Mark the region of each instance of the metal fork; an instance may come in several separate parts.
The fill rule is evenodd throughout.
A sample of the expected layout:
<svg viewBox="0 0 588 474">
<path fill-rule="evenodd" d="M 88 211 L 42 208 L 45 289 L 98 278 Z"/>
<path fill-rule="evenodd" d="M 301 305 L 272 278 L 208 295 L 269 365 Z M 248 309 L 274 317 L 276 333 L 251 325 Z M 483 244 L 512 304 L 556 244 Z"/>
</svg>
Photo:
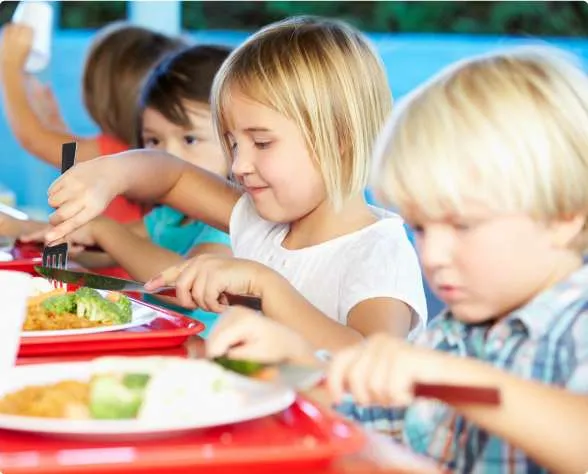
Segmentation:
<svg viewBox="0 0 588 474">
<path fill-rule="evenodd" d="M 63 243 L 51 246 L 44 247 L 42 257 L 43 267 L 49 267 L 63 269 L 67 268 L 68 248 L 68 242 L 63 242 Z M 57 280 L 50 280 L 54 288 L 64 288 L 66 284 Z"/>
<path fill-rule="evenodd" d="M 68 252 L 68 242 L 64 242 L 59 244 L 51 246 L 45 246 L 43 250 L 42 257 L 43 266 L 63 269 L 67 268 Z M 63 174 L 71 168 L 75 163 L 77 144 L 76 142 L 71 142 L 62 144 L 62 153 L 61 174 Z M 51 282 L 54 288 L 61 288 L 65 287 L 65 283 L 53 280 Z"/>
</svg>

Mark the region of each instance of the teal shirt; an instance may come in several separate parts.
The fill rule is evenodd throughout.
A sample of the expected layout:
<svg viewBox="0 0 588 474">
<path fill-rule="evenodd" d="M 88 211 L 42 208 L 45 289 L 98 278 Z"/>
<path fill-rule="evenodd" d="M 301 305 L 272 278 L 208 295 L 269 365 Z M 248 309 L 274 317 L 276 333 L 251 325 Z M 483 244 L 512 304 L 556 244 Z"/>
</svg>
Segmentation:
<svg viewBox="0 0 588 474">
<path fill-rule="evenodd" d="M 151 241 L 164 248 L 184 256 L 188 254 L 192 248 L 201 244 L 223 244 L 230 247 L 230 239 L 229 235 L 210 226 L 200 221 L 191 221 L 184 225 L 181 224 L 186 216 L 171 207 L 161 206 L 156 208 L 144 217 L 144 224 Z M 149 303 L 165 307 L 205 323 L 206 329 L 200 335 L 205 338 L 216 321 L 218 315 L 198 309 L 191 310 L 165 303 L 149 295 L 144 295 L 144 300 Z"/>
</svg>

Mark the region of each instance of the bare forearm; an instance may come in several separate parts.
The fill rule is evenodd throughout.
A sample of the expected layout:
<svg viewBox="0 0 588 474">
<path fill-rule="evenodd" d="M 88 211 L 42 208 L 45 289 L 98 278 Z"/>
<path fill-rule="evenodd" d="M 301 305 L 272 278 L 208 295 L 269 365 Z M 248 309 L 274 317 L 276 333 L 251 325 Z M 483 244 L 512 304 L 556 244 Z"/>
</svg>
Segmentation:
<svg viewBox="0 0 588 474">
<path fill-rule="evenodd" d="M 35 112 L 29 101 L 25 84 L 25 72 L 9 69 L 2 73 L 4 110 L 12 132 L 22 146 L 31 154 L 55 166 L 59 166 L 61 161 L 61 144 L 77 139 L 66 131 L 60 132 L 51 129 L 45 125 Z"/>
<path fill-rule="evenodd" d="M 94 223 L 93 235 L 98 245 L 111 256 L 114 261 L 128 272 L 133 279 L 144 282 L 148 280 L 170 266 L 180 263 L 184 259 L 179 255 L 154 244 L 149 240 L 136 235 L 131 230 L 116 222 L 108 220 L 101 220 Z"/>
<path fill-rule="evenodd" d="M 552 471 L 561 473 L 584 472 L 588 471 L 588 453 L 586 449 L 588 432 L 588 395 L 576 395 L 561 389 L 522 379 L 478 361 L 449 357 L 443 363 L 444 370 L 438 371 L 435 380 L 439 381 L 439 375 L 447 383 L 500 387 L 501 393 L 501 404 L 497 407 L 487 407 L 471 405 L 459 405 L 454 407 L 470 420 L 486 430 L 516 446 L 537 462 Z"/>
<path fill-rule="evenodd" d="M 263 312 L 266 316 L 282 323 L 295 330 L 311 343 L 316 348 L 325 349 L 333 352 L 360 341 L 364 338 L 360 333 L 349 327 L 332 320 L 309 302 L 281 276 L 269 270 L 262 278 L 261 286 L 259 290 L 263 304 Z"/>
<path fill-rule="evenodd" d="M 183 161 L 163 152 L 152 150 L 136 150 L 117 155 L 109 158 L 115 160 L 120 159 L 124 160 L 124 166 L 119 168 L 123 174 L 123 187 L 121 193 L 132 199 L 143 201 L 153 201 L 166 204 L 182 212 L 193 219 L 202 221 L 227 233 L 232 210 L 241 193 L 225 179 Z"/>
<path fill-rule="evenodd" d="M 3 226 L 0 222 L 0 235 L 7 236 L 15 238 L 19 238 L 28 234 L 32 234 L 42 230 L 48 227 L 48 223 L 46 222 L 29 220 L 15 220 L 17 219 L 6 222 Z"/>
</svg>

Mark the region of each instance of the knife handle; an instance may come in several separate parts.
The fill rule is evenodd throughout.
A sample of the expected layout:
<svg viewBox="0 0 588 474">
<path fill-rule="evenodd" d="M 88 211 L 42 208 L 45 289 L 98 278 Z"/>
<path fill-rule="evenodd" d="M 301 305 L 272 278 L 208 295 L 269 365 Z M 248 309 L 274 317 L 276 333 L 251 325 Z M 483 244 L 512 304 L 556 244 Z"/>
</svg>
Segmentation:
<svg viewBox="0 0 588 474">
<path fill-rule="evenodd" d="M 262 311 L 262 303 L 261 298 L 252 296 L 242 295 L 236 295 L 224 293 L 225 298 L 226 297 L 227 301 L 230 306 L 243 306 L 250 309 L 257 311 Z M 176 292 L 175 288 L 165 288 L 155 293 L 161 296 L 176 297 Z"/>
<path fill-rule="evenodd" d="M 418 397 L 433 398 L 451 404 L 473 404 L 495 406 L 500 405 L 501 400 L 499 388 L 461 385 L 433 384 L 429 383 L 415 383 L 413 387 L 413 394 Z"/>
</svg>

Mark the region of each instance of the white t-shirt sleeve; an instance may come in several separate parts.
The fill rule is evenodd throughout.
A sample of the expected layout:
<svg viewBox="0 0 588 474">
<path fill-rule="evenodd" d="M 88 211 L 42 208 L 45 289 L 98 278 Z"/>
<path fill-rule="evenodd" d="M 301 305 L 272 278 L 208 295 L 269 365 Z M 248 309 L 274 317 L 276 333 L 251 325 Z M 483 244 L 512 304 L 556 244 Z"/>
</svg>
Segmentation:
<svg viewBox="0 0 588 474">
<path fill-rule="evenodd" d="M 345 322 L 350 312 L 356 305 L 365 300 L 384 297 L 393 298 L 404 302 L 413 309 L 414 314 L 418 316 L 418 323 L 413 325 L 412 334 L 419 332 L 426 325 L 427 317 L 427 308 L 421 270 L 415 250 L 409 240 L 401 223 L 397 221 L 368 234 L 357 242 L 350 254 L 345 257 L 349 261 L 342 281 L 339 308 Z"/>
</svg>

